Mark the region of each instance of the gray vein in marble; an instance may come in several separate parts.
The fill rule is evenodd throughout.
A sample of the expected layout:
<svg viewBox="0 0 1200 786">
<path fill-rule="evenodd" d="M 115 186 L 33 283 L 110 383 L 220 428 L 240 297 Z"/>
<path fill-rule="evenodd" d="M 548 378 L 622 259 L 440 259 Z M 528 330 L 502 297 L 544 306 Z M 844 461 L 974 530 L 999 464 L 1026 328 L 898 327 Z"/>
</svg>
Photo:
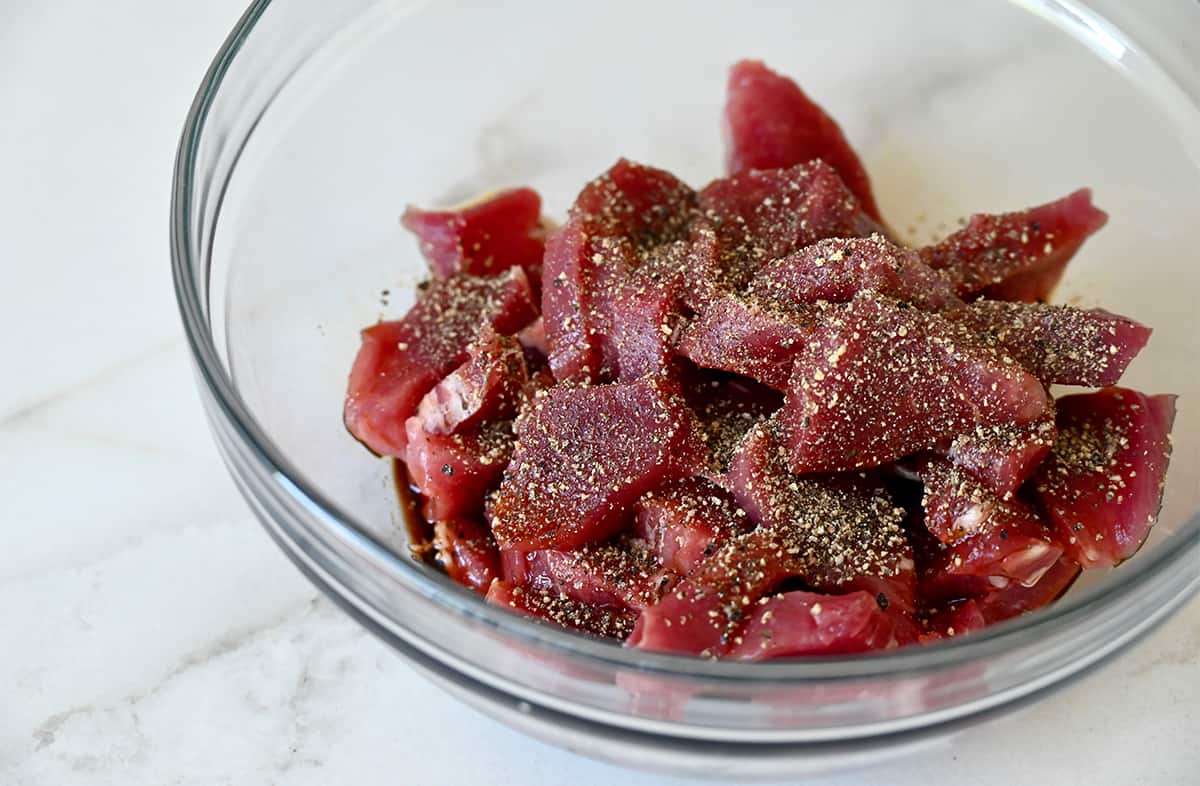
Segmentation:
<svg viewBox="0 0 1200 786">
<path fill-rule="evenodd" d="M 285 755 L 283 761 L 278 764 L 276 770 L 283 775 L 299 767 L 318 767 L 322 764 L 321 760 L 313 756 L 303 756 L 302 751 L 308 750 L 308 729 L 306 723 L 306 715 L 308 711 L 308 703 L 315 694 L 316 688 L 312 678 L 310 662 L 305 661 L 298 677 L 292 694 L 286 704 L 291 721 L 292 733 L 291 739 L 285 747 Z"/>
<path fill-rule="evenodd" d="M 160 342 L 106 366 L 91 375 L 60 388 L 41 395 L 29 402 L 0 414 L 0 431 L 21 424 L 57 403 L 73 396 L 90 387 L 105 383 L 129 369 L 147 360 L 182 346 L 183 338 L 176 336 L 164 341 Z"/>
<path fill-rule="evenodd" d="M 233 524 L 252 528 L 257 525 L 246 510 L 246 520 L 234 522 L 227 518 L 215 517 L 208 511 L 203 511 L 203 515 L 157 522 L 153 531 L 129 535 L 100 544 L 90 546 L 86 556 L 68 560 L 58 555 L 52 565 L 36 564 L 27 568 L 6 573 L 0 571 L 0 591 L 6 590 L 12 586 L 23 582 L 41 580 L 54 576 L 70 574 L 93 569 L 130 551 L 146 545 L 160 538 L 169 538 L 189 531 L 207 532 Z"/>
<path fill-rule="evenodd" d="M 104 433 L 93 431 L 83 431 L 76 429 L 66 431 L 56 428 L 53 422 L 38 425 L 40 429 L 69 440 L 93 444 L 105 448 L 110 448 L 128 451 L 158 459 L 166 457 L 177 460 L 181 459 L 201 461 L 211 461 L 214 457 L 213 450 L 183 450 L 177 441 L 168 439 L 161 443 L 155 443 L 130 438 L 128 434 L 114 433 Z"/>
<path fill-rule="evenodd" d="M 20 776 L 50 771 L 121 773 L 126 777 L 154 772 L 154 746 L 162 758 L 161 743 L 142 734 L 140 710 L 152 716 L 163 708 L 149 703 L 182 679 L 222 659 L 243 653 L 257 661 L 273 648 L 298 655 L 298 671 L 289 690 L 278 696 L 255 696 L 253 687 L 244 697 L 253 716 L 285 718 L 284 734 L 266 753 L 259 779 L 237 783 L 288 783 L 302 770 L 318 770 L 326 765 L 318 753 L 334 727 L 322 728 L 331 722 L 325 702 L 340 695 L 340 687 L 354 658 L 361 654 L 359 642 L 369 640 L 368 634 L 318 597 L 305 602 L 298 612 L 295 606 L 271 622 L 222 639 L 182 659 L 168 674 L 146 689 L 110 701 L 89 703 L 54 713 L 43 720 L 33 733 L 33 745 L 23 759 L 8 762 L 7 770 L 18 783 L 27 783 Z M 104 736 L 94 742 L 77 728 L 65 731 L 73 720 L 89 717 L 92 726 L 105 728 Z M 234 660 L 217 668 L 238 668 Z M 212 678 L 210 673 L 197 673 L 198 679 Z M 54 746 L 61 741 L 67 747 L 60 751 Z M 178 694 L 164 700 L 177 703 Z M 266 775 L 274 772 L 280 779 Z"/>
<path fill-rule="evenodd" d="M 98 712 L 114 707 L 124 707 L 130 709 L 135 720 L 138 705 L 159 694 L 176 680 L 221 657 L 238 651 L 253 644 L 256 640 L 283 626 L 312 614 L 321 604 L 317 597 L 305 601 L 300 607 L 293 606 L 280 615 L 265 623 L 247 628 L 225 636 L 185 656 L 166 673 L 146 689 L 125 695 L 100 706 L 93 702 L 54 713 L 38 723 L 32 735 L 36 741 L 35 752 L 54 744 L 57 731 L 67 722 L 76 716 Z M 298 696 L 302 685 L 297 688 Z"/>
<path fill-rule="evenodd" d="M 34 729 L 33 736 L 37 741 L 34 750 L 39 751 L 55 742 L 55 735 L 64 724 L 75 716 L 96 711 L 95 705 L 87 704 L 62 711 L 49 716 Z"/>
</svg>

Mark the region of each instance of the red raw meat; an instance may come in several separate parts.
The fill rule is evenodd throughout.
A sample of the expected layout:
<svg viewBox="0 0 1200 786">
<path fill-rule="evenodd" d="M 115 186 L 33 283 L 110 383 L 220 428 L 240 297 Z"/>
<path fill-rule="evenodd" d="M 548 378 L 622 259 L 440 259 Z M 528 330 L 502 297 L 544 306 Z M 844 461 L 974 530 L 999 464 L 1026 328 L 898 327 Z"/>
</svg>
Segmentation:
<svg viewBox="0 0 1200 786">
<path fill-rule="evenodd" d="M 804 563 L 778 535 L 764 527 L 732 538 L 694 568 L 693 572 L 655 603 L 642 611 L 627 644 L 647 650 L 686 653 L 716 657 L 726 649 L 740 624 L 758 600 L 778 587 L 782 582 L 799 574 Z"/>
<path fill-rule="evenodd" d="M 663 244 L 686 238 L 696 199 L 695 191 L 667 171 L 621 159 L 605 173 L 591 181 L 581 192 L 571 210 L 571 217 L 580 217 L 591 240 L 622 238 L 630 240 L 637 250 L 647 251 Z"/>
<path fill-rule="evenodd" d="M 1063 554 L 1062 547 L 1050 541 L 1040 524 L 1026 519 L 998 524 L 995 530 L 965 539 L 944 549 L 940 560 L 919 576 L 918 595 L 926 603 L 941 603 L 969 597 L 978 598 L 1013 586 L 1032 587 L 1056 565 Z"/>
<path fill-rule="evenodd" d="M 518 420 L 529 409 L 536 398 L 555 386 L 556 382 L 548 366 L 543 366 L 531 374 L 522 391 Z"/>
<path fill-rule="evenodd" d="M 1107 219 L 1084 189 L 1051 203 L 1008 214 L 975 216 L 939 244 L 908 250 L 887 238 L 866 172 L 836 123 L 794 83 L 757 61 L 742 61 L 731 72 L 725 111 L 729 174 L 697 192 L 668 172 L 622 159 L 580 191 L 562 226 L 552 231 L 531 188 L 508 190 L 450 211 L 406 210 L 401 223 L 416 235 L 433 274 L 404 318 L 364 329 L 345 400 L 345 426 L 368 448 L 403 461 L 430 532 L 419 537 L 450 578 L 519 613 L 647 650 L 747 660 L 844 655 L 961 635 L 1052 603 L 1086 567 L 1112 566 L 1138 550 L 1158 514 L 1169 456 L 1175 399 L 1116 388 L 1052 401 L 1050 385 L 1113 386 L 1150 338 L 1149 328 L 1111 312 L 1043 304 L 1075 252 Z"/>
<path fill-rule="evenodd" d="M 1147 343 L 1152 330 L 1136 322 L 1101 309 L 1083 310 L 1067 306 L 982 300 L 949 314 L 949 318 L 975 332 L 1000 348 L 1046 384 L 1066 384 L 1093 387 L 1113 385 L 1118 381 L 1131 361 Z"/>
<path fill-rule="evenodd" d="M 805 345 L 815 329 L 819 311 L 815 306 L 807 312 L 792 311 L 786 312 L 768 303 L 752 297 L 734 294 L 724 294 L 710 301 L 684 330 L 677 351 L 700 367 L 723 370 L 747 376 L 777 390 L 786 390 L 796 355 Z"/>
<path fill-rule="evenodd" d="M 720 267 L 728 287 L 740 288 L 767 262 L 791 253 L 822 239 L 834 237 L 866 237 L 882 230 L 863 210 L 832 167 L 822 161 L 816 160 L 783 169 L 751 170 L 713 181 L 700 192 L 698 205 L 715 230 Z"/>
<path fill-rule="evenodd" d="M 486 325 L 501 333 L 513 333 L 536 317 L 536 306 L 524 270 L 513 268 L 497 278 L 482 278 L 460 275 L 431 281 L 402 320 L 380 323 L 364 330 L 360 349 L 350 374 L 344 413 L 346 428 L 376 454 L 404 457 L 406 444 L 405 421 L 414 414 L 422 397 L 444 377 L 468 359 L 468 347 Z"/>
<path fill-rule="evenodd" d="M 475 429 L 487 422 L 512 419 L 517 413 L 523 388 L 528 384 L 529 378 L 522 347 L 513 337 L 500 336 L 486 328 L 481 339 L 469 348 L 469 359 L 435 386 L 419 403 L 416 416 L 422 429 L 429 434 L 452 434 Z"/>
<path fill-rule="evenodd" d="M 1033 475 L 1053 444 L 1057 433 L 1051 408 L 1038 420 L 1025 424 L 1003 424 L 988 426 L 979 426 L 954 438 L 945 449 L 938 451 L 1001 499 L 1010 499 L 1025 482 Z"/>
<path fill-rule="evenodd" d="M 836 170 L 872 218 L 879 220 L 880 216 L 865 169 L 835 121 L 804 93 L 794 81 L 772 71 L 759 61 L 743 60 L 733 66 L 729 77 L 724 120 L 727 145 L 727 169 L 731 174 L 750 169 L 773 169 L 796 165 L 815 159 L 822 159 Z"/>
<path fill-rule="evenodd" d="M 839 582 L 818 582 L 813 584 L 813 589 L 823 593 L 838 595 L 861 591 L 867 591 L 874 597 L 881 608 L 903 614 L 913 614 L 918 606 L 918 575 L 912 549 L 906 542 L 895 549 L 897 553 L 894 575 L 875 575 L 867 574 L 855 576 Z"/>
<path fill-rule="evenodd" d="M 543 318 L 539 317 L 516 334 L 516 338 L 526 352 L 527 359 L 531 356 L 537 359 L 539 363 L 544 364 L 547 360 L 549 350 L 547 343 Z"/>
<path fill-rule="evenodd" d="M 923 503 L 926 527 L 948 547 L 936 551 L 922 572 L 919 591 L 926 600 L 948 600 L 976 595 L 1016 583 L 1027 587 L 1036 584 L 1060 559 L 1064 549 L 1053 538 L 1035 511 L 1020 501 L 1002 501 L 960 470 L 941 459 L 934 458 L 925 462 L 920 471 L 925 485 Z"/>
<path fill-rule="evenodd" d="M 748 378 L 697 370 L 693 378 L 684 378 L 684 396 L 699 419 L 701 434 L 709 459 L 704 476 L 717 482 L 724 476 L 734 452 L 749 429 L 778 410 L 782 404 L 782 396 L 776 391 Z"/>
<path fill-rule="evenodd" d="M 748 614 L 748 619 L 732 640 L 732 645 L 723 655 L 729 659 L 760 660 L 803 655 L 840 655 L 893 648 L 901 644 L 894 616 L 887 614 L 877 603 L 874 595 L 864 592 L 833 596 L 800 591 L 792 591 L 761 600 Z"/>
<path fill-rule="evenodd" d="M 980 606 L 975 599 L 968 598 L 951 603 L 941 608 L 930 611 L 924 621 L 925 631 L 920 640 L 926 643 L 939 640 L 959 637 L 986 628 L 988 622 Z"/>
<path fill-rule="evenodd" d="M 497 193 L 460 208 L 442 211 L 428 211 L 409 206 L 401 218 L 401 224 L 419 238 L 421 251 L 435 276 L 446 277 L 461 273 L 477 276 L 497 275 L 514 266 L 522 267 L 534 281 L 539 281 L 544 247 L 544 230 L 541 220 L 541 201 L 537 192 L 529 188 L 518 188 Z"/>
<path fill-rule="evenodd" d="M 509 550 L 503 551 L 504 579 L 513 583 L 544 590 L 551 590 L 585 604 L 638 611 L 657 600 L 673 580 L 673 576 L 661 570 L 650 545 L 638 538 L 622 536 L 612 541 L 583 546 L 573 550 L 539 550 L 524 552 Z"/>
<path fill-rule="evenodd" d="M 663 332 L 690 263 L 690 222 L 694 214 L 695 192 L 670 174 L 622 159 L 603 175 L 589 183 L 579 195 L 568 220 L 548 241 L 543 276 L 544 325 L 551 367 L 559 380 L 608 381 L 614 379 L 633 380 L 655 360 L 667 357 L 670 334 Z"/>
<path fill-rule="evenodd" d="M 424 497 L 423 516 L 431 521 L 477 516 L 482 512 L 484 496 L 498 486 L 513 450 L 512 422 L 487 423 L 481 429 L 449 435 L 428 433 L 422 428 L 419 418 L 409 418 L 408 443 L 405 460 L 412 483 Z"/>
<path fill-rule="evenodd" d="M 1066 396 L 1058 399 L 1057 418 L 1059 437 L 1032 483 L 1034 495 L 1040 508 L 1066 546 L 1068 556 L 1086 568 L 1112 566 L 1133 555 L 1140 548 L 1158 516 L 1171 449 L 1170 432 L 1175 414 L 1175 395 L 1150 395 L 1115 387 L 1088 394 Z"/>
<path fill-rule="evenodd" d="M 486 597 L 488 602 L 528 616 L 544 619 L 562 627 L 607 638 L 624 640 L 634 628 L 635 615 L 627 610 L 593 606 L 574 600 L 551 589 L 515 586 L 507 581 L 499 580 L 491 584 Z"/>
<path fill-rule="evenodd" d="M 748 530 L 752 525 L 745 513 L 728 492 L 710 481 L 697 477 L 666 485 L 644 496 L 638 503 L 635 532 L 649 544 L 663 568 L 685 576 L 731 537 Z"/>
<path fill-rule="evenodd" d="M 722 269 L 720 242 L 716 230 L 708 219 L 696 214 L 692 221 L 682 263 L 683 273 L 679 299 L 686 308 L 681 310 L 700 311 L 713 299 L 727 292 L 726 277 Z"/>
<path fill-rule="evenodd" d="M 599 340 L 601 360 L 600 379 L 631 382 L 645 375 L 658 373 L 669 366 L 674 355 L 674 342 L 682 323 L 677 307 L 681 277 L 672 279 L 644 277 L 640 271 L 603 293 L 600 303 L 605 329 Z"/>
<path fill-rule="evenodd" d="M 1026 586 L 1018 582 L 1011 583 L 1006 587 L 979 597 L 975 600 L 989 624 L 1011 618 L 1042 607 L 1058 599 L 1070 588 L 1081 572 L 1080 566 L 1069 558 L 1063 557 L 1052 567 L 1032 586 Z"/>
<path fill-rule="evenodd" d="M 810 537 L 796 528 L 776 528 L 761 526 L 751 531 L 734 537 L 695 567 L 692 573 L 664 595 L 659 601 L 643 610 L 627 643 L 643 649 L 718 657 L 726 652 L 747 615 L 753 613 L 758 601 L 789 579 L 813 575 L 815 564 L 829 562 L 826 555 L 816 554 Z M 879 610 L 877 595 L 868 595 Z M 858 560 L 865 559 L 860 555 L 851 555 Z"/>
<path fill-rule="evenodd" d="M 976 596 L 953 602 L 931 613 L 926 623 L 928 634 L 925 640 L 960 636 L 1041 608 L 1056 600 L 1066 592 L 1080 574 L 1080 566 L 1064 556 L 1032 586 L 1027 587 L 1013 581 L 1003 588 L 985 591 Z"/>
<path fill-rule="evenodd" d="M 1003 500 L 981 484 L 968 473 L 942 458 L 927 456 L 913 462 L 924 485 L 922 504 L 925 525 L 942 543 L 953 544 L 987 532 L 1004 524 L 1011 524 L 1015 521 L 1023 525 L 1027 519 L 1041 526 L 1036 513 L 1019 500 Z"/>
<path fill-rule="evenodd" d="M 500 577 L 499 556 L 495 542 L 486 526 L 472 519 L 455 519 L 436 522 L 434 526 L 434 540 L 435 556 L 438 563 L 452 579 L 485 595 L 493 580 Z"/>
<path fill-rule="evenodd" d="M 695 566 L 689 575 L 655 604 L 643 610 L 629 644 L 646 649 L 720 656 L 754 603 L 789 579 L 799 578 L 810 584 L 845 584 L 861 576 L 883 577 L 898 572 L 905 545 L 898 523 L 904 511 L 894 508 L 885 492 L 870 486 L 866 481 L 792 476 L 788 474 L 770 420 L 752 427 L 734 455 L 727 481 L 735 499 L 759 527 L 731 538 Z"/>
<path fill-rule="evenodd" d="M 790 467 L 796 473 L 849 470 L 883 464 L 920 450 L 929 449 L 979 425 L 1032 422 L 1050 405 L 1041 383 L 1010 360 L 980 346 L 961 330 L 938 315 L 923 312 L 871 293 L 860 293 L 850 304 L 829 312 L 797 357 L 783 412 Z"/>
<path fill-rule="evenodd" d="M 575 216 L 549 235 L 544 260 L 542 291 L 543 327 L 550 365 L 557 379 L 592 379 L 598 374 L 600 362 L 598 334 L 594 309 L 594 287 L 599 265 L 594 259 L 604 260 L 599 254 L 592 254 L 583 219 Z"/>
<path fill-rule="evenodd" d="M 961 307 L 962 303 L 945 275 L 928 267 L 915 251 L 898 246 L 877 235 L 867 238 L 832 238 L 823 240 L 768 263 L 756 275 L 749 284 L 748 292 L 787 309 L 796 309 L 819 301 L 848 302 L 861 290 L 871 290 L 909 303 L 918 308 L 937 311 Z"/>
<path fill-rule="evenodd" d="M 825 587 L 865 576 L 886 577 L 899 573 L 907 545 L 900 525 L 907 512 L 895 505 L 885 489 L 859 477 L 800 477 L 789 472 L 779 437 L 779 424 L 773 419 L 752 426 L 734 453 L 725 483 L 737 501 L 753 521 L 787 539 L 794 559 L 805 563 L 799 574 L 811 585 Z"/>
<path fill-rule="evenodd" d="M 1034 302 L 1046 300 L 1057 284 L 1067 264 L 1087 238 L 1105 225 L 1108 215 L 1092 205 L 1090 189 L 1081 189 L 1059 200 L 1022 211 L 995 215 L 977 214 L 972 216 L 965 227 L 936 244 L 920 249 L 921 256 L 930 267 L 946 271 L 955 284 L 961 297 L 980 293 L 993 300 Z"/>
<path fill-rule="evenodd" d="M 503 547 L 524 549 L 567 548 L 604 540 L 627 525 L 636 499 L 659 485 L 694 474 L 704 459 L 694 418 L 684 402 L 661 377 L 649 377 L 634 383 L 578 388 L 558 386 L 538 398 L 520 424 L 518 445 L 493 510 L 492 527 Z"/>
<path fill-rule="evenodd" d="M 681 241 L 638 256 L 630 243 L 603 238 L 595 253 L 580 220 L 573 218 L 550 239 L 546 259 L 547 277 L 543 285 L 544 333 L 550 366 L 559 381 L 593 382 L 630 381 L 663 368 L 674 354 L 673 343 L 680 321 L 677 307 L 687 259 L 687 244 Z M 664 270 L 668 260 L 677 266 L 672 270 Z"/>
<path fill-rule="evenodd" d="M 970 537 L 988 532 L 1001 516 L 1004 501 L 981 484 L 965 471 L 943 459 L 926 455 L 904 463 L 912 468 L 923 484 L 922 508 L 924 525 L 941 543 L 954 544 Z"/>
</svg>

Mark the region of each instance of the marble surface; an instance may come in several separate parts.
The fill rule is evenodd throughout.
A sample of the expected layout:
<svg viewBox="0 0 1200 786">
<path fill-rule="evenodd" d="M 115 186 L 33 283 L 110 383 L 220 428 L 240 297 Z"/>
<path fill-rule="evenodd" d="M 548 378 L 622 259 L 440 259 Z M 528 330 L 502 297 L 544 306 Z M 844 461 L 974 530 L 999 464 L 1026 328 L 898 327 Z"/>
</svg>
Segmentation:
<svg viewBox="0 0 1200 786">
<path fill-rule="evenodd" d="M 200 413 L 170 292 L 166 229 L 169 177 L 178 127 L 207 61 L 241 10 L 242 1 L 6 0 L 0 8 L 0 238 L 3 383 L 0 387 L 0 475 L 5 503 L 0 551 L 0 783 L 27 786 L 210 784 L 672 784 L 680 781 L 620 770 L 533 742 L 447 698 L 316 594 L 282 557 L 250 516 L 219 461 Z M 1109 785 L 1194 783 L 1200 768 L 1200 602 L 1193 602 L 1169 623 L 1115 663 L 1023 713 L 964 733 L 921 754 L 877 770 L 811 780 L 821 786 L 1040 783 Z"/>
</svg>

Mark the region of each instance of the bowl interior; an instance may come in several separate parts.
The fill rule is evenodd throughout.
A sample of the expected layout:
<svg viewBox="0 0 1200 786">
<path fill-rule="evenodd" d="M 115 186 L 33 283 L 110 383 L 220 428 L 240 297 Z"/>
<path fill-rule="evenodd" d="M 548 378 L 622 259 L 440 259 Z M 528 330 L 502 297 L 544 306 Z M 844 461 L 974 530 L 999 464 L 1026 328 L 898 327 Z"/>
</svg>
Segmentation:
<svg viewBox="0 0 1200 786">
<path fill-rule="evenodd" d="M 305 62 L 268 106 L 240 157 L 221 209 L 213 253 L 212 317 L 224 359 L 246 405 L 291 464 L 316 488 L 400 554 L 405 542 L 386 463 L 368 455 L 344 430 L 340 416 L 346 378 L 362 326 L 403 313 L 425 268 L 415 243 L 396 220 L 406 204 L 450 205 L 491 189 L 527 184 L 542 192 L 549 215 L 560 219 L 581 185 L 622 155 L 669 169 L 697 187 L 721 174 L 720 113 L 727 67 L 741 57 L 758 57 L 795 78 L 836 117 L 865 160 L 886 218 L 905 238 L 920 243 L 948 233 L 968 212 L 1018 209 L 1089 185 L 1111 222 L 1077 257 L 1056 299 L 1125 313 L 1155 328 L 1152 341 L 1127 374 L 1126 385 L 1147 391 L 1181 394 L 1166 501 L 1148 551 L 1163 548 L 1200 506 L 1200 423 L 1193 213 L 1200 200 L 1200 171 L 1186 140 L 1200 137 L 1144 73 L 1113 65 L 1121 54 L 1103 41 L 1091 47 L 1019 6 L 995 0 L 822 3 L 705 3 L 665 2 L 487 4 L 387 2 L 348 27 Z M 1098 572 L 1087 583 L 1102 584 L 1111 578 Z"/>
</svg>

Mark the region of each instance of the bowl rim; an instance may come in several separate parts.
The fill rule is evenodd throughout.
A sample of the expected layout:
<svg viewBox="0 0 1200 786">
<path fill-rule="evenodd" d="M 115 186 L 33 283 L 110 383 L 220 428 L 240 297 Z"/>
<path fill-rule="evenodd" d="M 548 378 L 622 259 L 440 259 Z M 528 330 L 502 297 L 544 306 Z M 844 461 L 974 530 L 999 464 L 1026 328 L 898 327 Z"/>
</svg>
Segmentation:
<svg viewBox="0 0 1200 786">
<path fill-rule="evenodd" d="M 171 265 L 175 293 L 190 354 L 201 383 L 222 421 L 280 492 L 319 514 L 340 542 L 368 560 L 400 574 L 409 583 L 424 589 L 426 596 L 444 607 L 448 615 L 481 621 L 527 645 L 539 646 L 569 658 L 583 657 L 598 664 L 672 677 L 688 677 L 744 684 L 795 681 L 814 682 L 911 676 L 943 670 L 1015 650 L 1042 638 L 1065 619 L 1099 614 L 1114 602 L 1183 563 L 1200 547 L 1200 511 L 1192 515 L 1168 541 L 1174 548 L 1159 548 L 1121 567 L 1103 586 L 1088 588 L 1033 613 L 992 626 L 968 636 L 911 647 L 844 657 L 816 657 L 758 662 L 718 661 L 691 656 L 638 650 L 550 626 L 486 603 L 481 596 L 455 585 L 447 592 L 447 578 L 433 575 L 416 562 L 394 552 L 321 491 L 281 453 L 245 405 L 222 361 L 207 317 L 208 271 L 204 260 L 193 259 L 191 217 L 198 148 L 211 107 L 234 60 L 274 0 L 253 0 L 222 44 L 206 72 L 187 114 L 174 164 L 170 216 Z M 1071 0 L 1037 0 L 1036 5 L 1061 7 L 1089 27 L 1115 29 L 1100 16 Z M 214 233 L 227 180 L 221 187 L 209 233 Z M 1030 0 L 1007 0 L 1028 10 Z M 1196 581 L 1176 595 L 1180 596 L 1196 589 Z M 197 270 L 203 270 L 204 285 L 199 287 Z M 405 624 L 388 614 L 399 627 Z"/>
</svg>

